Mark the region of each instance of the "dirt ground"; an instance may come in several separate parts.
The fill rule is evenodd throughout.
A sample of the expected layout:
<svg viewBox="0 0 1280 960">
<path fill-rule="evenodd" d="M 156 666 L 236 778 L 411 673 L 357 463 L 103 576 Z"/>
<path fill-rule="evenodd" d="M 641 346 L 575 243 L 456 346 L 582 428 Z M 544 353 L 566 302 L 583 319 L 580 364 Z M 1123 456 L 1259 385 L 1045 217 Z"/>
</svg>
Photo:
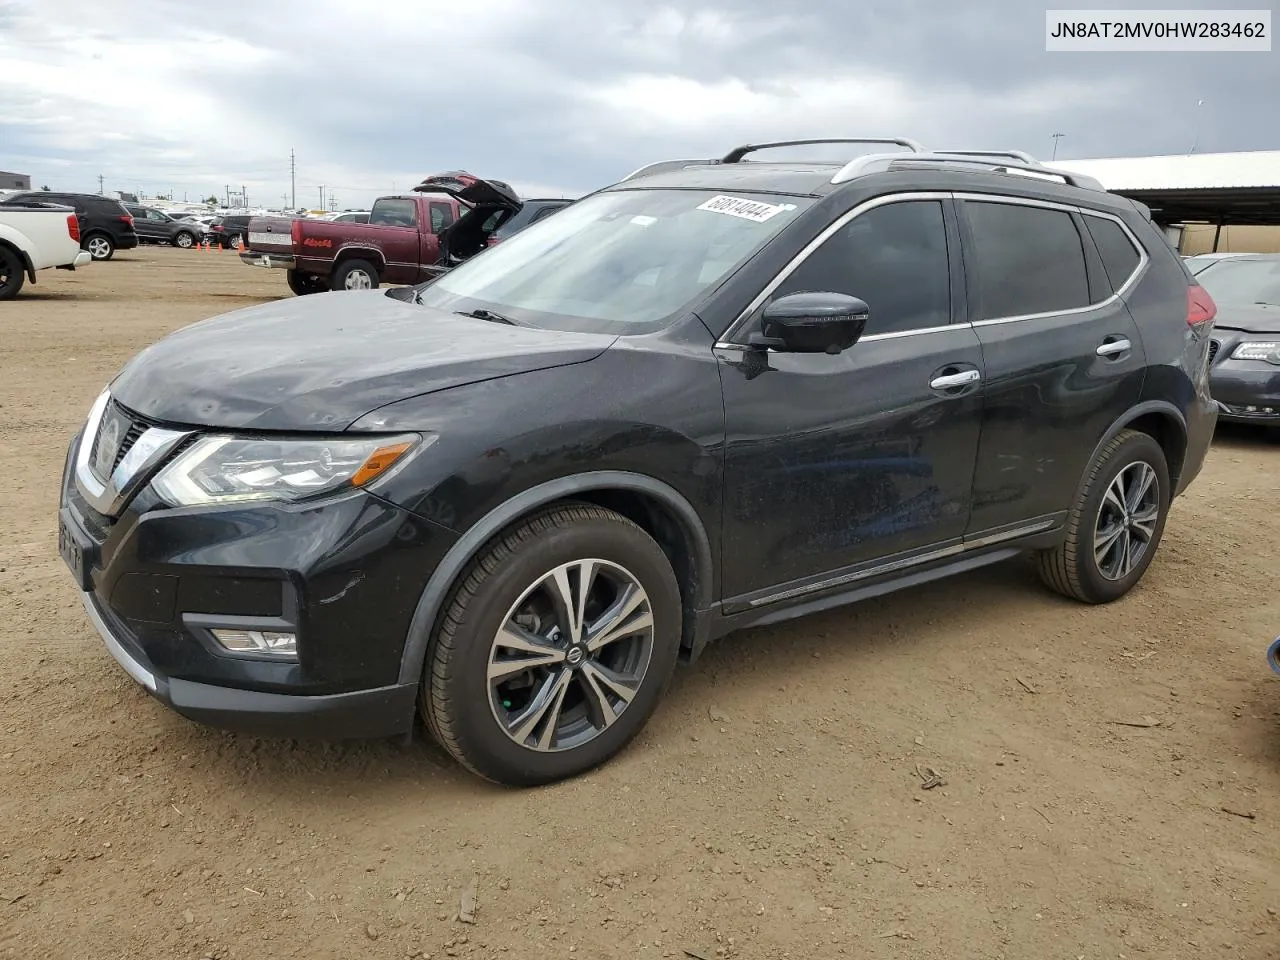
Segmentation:
<svg viewBox="0 0 1280 960">
<path fill-rule="evenodd" d="M 425 739 L 406 749 L 385 743 L 325 744 L 263 741 L 198 727 L 152 701 L 111 659 L 86 619 L 55 547 L 58 479 L 67 441 L 103 385 L 136 350 L 190 321 L 287 294 L 282 274 L 243 266 L 235 255 L 146 248 L 73 273 L 49 271 L 0 312 L 0 826 L 0 957 L 9 958 L 565 958 L 1064 958 L 1280 958 L 1280 680 L 1264 664 L 1265 645 L 1280 632 L 1280 443 L 1248 431 L 1221 429 L 1203 475 L 1173 510 L 1157 562 L 1133 595 L 1104 609 L 1078 606 L 1040 589 L 1026 563 L 1017 561 L 838 611 L 725 639 L 679 676 L 651 725 L 625 753 L 594 774 L 551 788 L 514 792 L 477 782 Z M 461 894 L 475 883 L 474 924 L 456 920 Z M 936 767 L 946 784 L 924 791 L 915 765 Z"/>
</svg>

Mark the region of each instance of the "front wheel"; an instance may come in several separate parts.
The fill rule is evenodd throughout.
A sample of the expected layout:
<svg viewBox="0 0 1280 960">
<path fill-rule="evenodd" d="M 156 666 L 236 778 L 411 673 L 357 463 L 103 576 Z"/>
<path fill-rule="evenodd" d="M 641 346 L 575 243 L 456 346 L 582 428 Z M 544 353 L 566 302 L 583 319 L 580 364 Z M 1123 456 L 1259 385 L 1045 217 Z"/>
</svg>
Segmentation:
<svg viewBox="0 0 1280 960">
<path fill-rule="evenodd" d="M 115 251 L 115 245 L 109 237 L 103 234 L 93 234 L 86 239 L 84 247 L 94 261 L 105 261 L 111 259 Z"/>
<path fill-rule="evenodd" d="M 660 546 L 638 526 L 612 511 L 584 504 L 551 508 L 524 521 L 497 539 L 467 568 L 451 596 L 430 644 L 421 690 L 421 711 L 435 738 L 463 765 L 486 779 L 514 786 L 542 785 L 581 773 L 613 757 L 638 733 L 653 712 L 673 672 L 680 642 L 682 618 L 681 595 L 672 568 Z"/>
<path fill-rule="evenodd" d="M 1167 460 L 1160 445 L 1148 434 L 1125 429 L 1105 445 L 1069 513 L 1065 542 L 1038 555 L 1040 578 L 1058 593 L 1090 604 L 1108 603 L 1121 597 L 1140 581 L 1153 559 L 1163 533 L 1172 494 Z"/>
<path fill-rule="evenodd" d="M 0 247 L 0 301 L 12 299 L 20 292 L 26 279 L 24 266 L 18 255 L 8 248 Z"/>
</svg>

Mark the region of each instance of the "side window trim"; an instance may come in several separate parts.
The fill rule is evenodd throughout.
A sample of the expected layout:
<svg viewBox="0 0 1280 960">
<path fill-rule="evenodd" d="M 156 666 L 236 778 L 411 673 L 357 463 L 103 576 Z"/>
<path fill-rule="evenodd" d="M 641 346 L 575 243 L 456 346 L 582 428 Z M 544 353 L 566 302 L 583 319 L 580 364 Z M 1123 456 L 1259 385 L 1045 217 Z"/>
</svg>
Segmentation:
<svg viewBox="0 0 1280 960">
<path fill-rule="evenodd" d="M 1004 317 L 971 320 L 971 325 L 977 327 L 1036 319 L 1084 314 L 1108 307 L 1120 300 L 1144 270 L 1150 259 L 1145 249 L 1136 239 L 1123 220 L 1114 215 L 1069 204 L 998 194 L 959 192 L 953 194 L 958 203 L 965 254 L 966 274 L 971 276 L 976 268 L 973 259 L 974 243 L 968 221 L 963 208 L 966 201 L 1029 206 L 1057 210 L 1074 215 L 1097 216 L 1116 221 L 1139 250 L 1140 261 L 1138 266 L 1119 290 L 1112 291 L 1105 299 L 1085 306 L 1056 311 Z M 970 285 L 970 303 L 973 317 L 979 316 L 980 304 L 975 284 Z M 1088 266 L 1088 251 L 1093 245 L 1091 234 L 1088 243 L 1081 238 Z M 1083 224 L 1076 224 L 1078 233 Z"/>
<path fill-rule="evenodd" d="M 1084 208 L 1079 208 L 1079 212 L 1082 217 L 1092 217 L 1110 221 L 1119 226 L 1122 232 L 1139 256 L 1138 262 L 1122 284 L 1113 288 L 1113 297 L 1123 297 L 1144 273 L 1150 261 L 1150 257 L 1145 247 L 1137 238 L 1127 223 L 1120 217 L 1111 213 Z M 1092 232 L 1088 230 L 1086 221 L 1086 230 L 1092 241 Z"/>
<path fill-rule="evenodd" d="M 957 195 L 949 191 L 918 191 L 886 194 L 869 199 L 855 206 L 838 217 L 805 246 L 761 291 L 735 319 L 717 342 L 716 347 L 741 347 L 745 345 L 735 340 L 743 328 L 760 309 L 779 286 L 831 237 L 855 218 L 868 211 L 891 203 L 918 201 L 937 201 L 943 205 L 944 224 L 950 201 Z M 951 325 L 870 335 L 862 338 L 860 342 L 901 337 L 952 329 Z M 953 286 L 952 291 L 952 316 L 954 320 L 956 306 Z M 948 233 L 948 251 L 950 260 L 950 237 Z"/>
<path fill-rule="evenodd" d="M 1072 214 L 1073 223 L 1079 235 L 1085 259 L 1090 306 L 1097 306 L 1106 301 L 1114 292 L 1103 262 L 1101 253 L 1093 236 L 1083 218 L 1083 214 L 1077 211 Z"/>
</svg>

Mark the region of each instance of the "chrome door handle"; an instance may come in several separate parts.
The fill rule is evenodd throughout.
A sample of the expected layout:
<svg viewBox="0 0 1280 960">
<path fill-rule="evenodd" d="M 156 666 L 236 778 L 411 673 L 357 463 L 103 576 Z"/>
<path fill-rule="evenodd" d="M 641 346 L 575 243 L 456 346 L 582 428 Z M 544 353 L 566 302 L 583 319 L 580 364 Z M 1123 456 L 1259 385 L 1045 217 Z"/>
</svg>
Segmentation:
<svg viewBox="0 0 1280 960">
<path fill-rule="evenodd" d="M 1104 357 L 1114 355 L 1126 352 L 1132 349 L 1132 345 L 1130 340 L 1126 338 L 1122 338 L 1114 341 L 1105 342 L 1096 348 L 1096 355 Z"/>
<path fill-rule="evenodd" d="M 937 390 L 943 390 L 957 387 L 976 382 L 981 379 L 981 372 L 975 369 L 971 369 L 952 374 L 940 376 L 930 381 L 930 388 Z"/>
</svg>

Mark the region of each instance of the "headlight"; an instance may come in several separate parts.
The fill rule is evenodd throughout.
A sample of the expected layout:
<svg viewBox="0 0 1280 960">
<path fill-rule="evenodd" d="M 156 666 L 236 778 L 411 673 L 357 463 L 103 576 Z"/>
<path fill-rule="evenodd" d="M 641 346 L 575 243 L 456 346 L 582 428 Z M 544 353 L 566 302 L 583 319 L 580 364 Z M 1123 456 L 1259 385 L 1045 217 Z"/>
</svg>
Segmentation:
<svg viewBox="0 0 1280 960">
<path fill-rule="evenodd" d="M 1232 359 L 1245 360 L 1263 360 L 1280 365 L 1280 342 L 1273 341 L 1265 342 L 1260 341 L 1242 343 L 1236 347 L 1232 355 Z"/>
<path fill-rule="evenodd" d="M 161 471 L 151 483 L 157 494 L 175 507 L 261 500 L 292 501 L 336 492 L 344 488 L 364 486 L 387 474 L 394 465 L 403 465 L 416 451 L 430 444 L 415 433 L 391 437 L 292 439 L 247 439 L 225 436 L 211 436 L 200 439 Z"/>
</svg>

